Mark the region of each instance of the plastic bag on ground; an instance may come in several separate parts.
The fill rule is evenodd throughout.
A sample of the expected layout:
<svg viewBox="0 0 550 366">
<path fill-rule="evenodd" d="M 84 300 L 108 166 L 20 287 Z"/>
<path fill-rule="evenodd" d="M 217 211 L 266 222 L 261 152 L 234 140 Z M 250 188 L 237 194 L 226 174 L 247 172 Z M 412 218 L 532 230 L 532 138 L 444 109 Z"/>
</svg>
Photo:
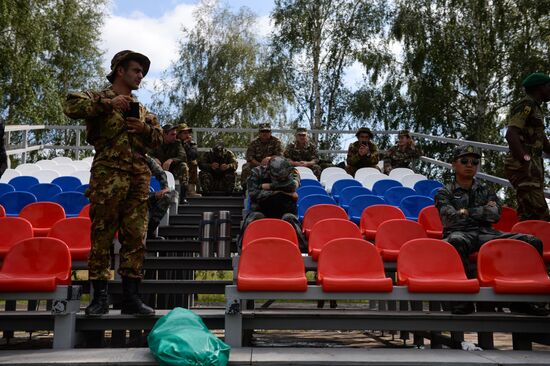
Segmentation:
<svg viewBox="0 0 550 366">
<path fill-rule="evenodd" d="M 191 311 L 183 308 L 175 308 L 157 321 L 147 338 L 149 347 L 152 353 L 161 366 L 224 366 L 228 363 L 230 351 L 230 347 L 210 332 L 200 317 Z"/>
</svg>

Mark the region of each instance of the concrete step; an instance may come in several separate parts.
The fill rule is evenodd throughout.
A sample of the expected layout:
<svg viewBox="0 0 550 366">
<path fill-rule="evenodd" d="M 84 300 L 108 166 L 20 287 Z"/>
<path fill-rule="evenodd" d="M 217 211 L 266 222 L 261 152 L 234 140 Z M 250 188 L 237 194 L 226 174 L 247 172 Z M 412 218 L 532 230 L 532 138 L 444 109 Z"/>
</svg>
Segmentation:
<svg viewBox="0 0 550 366">
<path fill-rule="evenodd" d="M 185 214 L 179 214 L 170 216 L 170 225 L 199 225 L 202 218 L 202 213 L 187 213 Z M 232 214 L 231 216 L 232 230 L 234 227 L 238 229 L 242 220 L 242 216 L 241 212 L 236 214 Z"/>
<path fill-rule="evenodd" d="M 172 240 L 168 239 L 166 240 L 147 240 L 146 249 L 149 252 L 160 252 L 161 257 L 166 255 L 166 252 L 183 252 L 200 253 L 202 244 L 199 240 Z M 236 241 L 234 239 L 231 245 L 231 252 L 236 253 L 237 251 Z"/>
<path fill-rule="evenodd" d="M 231 215 L 242 215 L 243 206 L 238 204 L 209 203 L 211 204 L 197 205 L 178 205 L 178 214 L 201 214 L 208 211 L 216 213 L 221 210 L 230 211 Z"/>
</svg>

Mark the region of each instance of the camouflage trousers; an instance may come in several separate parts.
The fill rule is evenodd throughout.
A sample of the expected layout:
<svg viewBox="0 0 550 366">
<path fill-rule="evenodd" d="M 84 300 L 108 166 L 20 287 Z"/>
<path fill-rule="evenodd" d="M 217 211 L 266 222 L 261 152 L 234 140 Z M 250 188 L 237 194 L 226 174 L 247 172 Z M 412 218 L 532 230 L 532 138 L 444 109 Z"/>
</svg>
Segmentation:
<svg viewBox="0 0 550 366">
<path fill-rule="evenodd" d="M 208 194 L 214 191 L 222 191 L 230 195 L 235 189 L 235 184 L 236 176 L 234 171 L 230 171 L 215 173 L 201 171 L 199 174 L 200 183 L 203 194 Z"/>
<path fill-rule="evenodd" d="M 309 167 L 313 172 L 315 176 L 319 179 L 320 179 L 320 177 L 322 170 L 321 166 L 320 166 L 316 164 Z"/>
<path fill-rule="evenodd" d="M 149 193 L 148 204 L 149 208 L 148 215 L 148 219 L 147 235 L 148 237 L 152 236 L 155 231 L 175 198 L 176 192 L 175 190 L 171 190 L 159 199 L 155 198 L 155 192 Z"/>
<path fill-rule="evenodd" d="M 198 183 L 198 164 L 196 160 L 192 160 L 194 161 L 187 162 L 189 174 L 188 172 L 189 179 L 188 180 L 189 184 L 192 184 L 197 185 Z"/>
<path fill-rule="evenodd" d="M 246 190 L 247 182 L 248 177 L 251 175 L 251 171 L 253 168 L 250 163 L 247 163 L 242 166 L 241 177 L 240 176 L 241 185 L 242 189 L 243 187 L 243 191 Z"/>
<path fill-rule="evenodd" d="M 459 254 L 463 263 L 468 278 L 476 278 L 476 274 L 474 269 L 469 260 L 470 255 L 478 251 L 483 244 L 494 239 L 502 239 L 506 238 L 519 240 L 523 241 L 532 246 L 542 255 L 543 245 L 540 239 L 532 235 L 512 233 L 498 231 L 491 228 L 483 228 L 476 231 L 458 231 L 450 233 L 443 239 L 455 247 Z"/>
<path fill-rule="evenodd" d="M 187 186 L 189 182 L 189 169 L 187 163 L 183 162 L 174 162 L 170 165 L 169 170 L 174 176 L 174 178 L 179 180 L 181 186 Z"/>
<path fill-rule="evenodd" d="M 124 277 L 141 278 L 143 262 L 145 251 L 145 234 L 147 226 L 147 202 L 150 178 L 150 174 L 136 174 L 96 165 L 92 170 L 88 194 L 91 204 L 90 209 L 92 246 L 88 260 L 89 280 L 108 280 L 111 276 L 110 270 L 111 264 L 110 250 L 116 233 L 121 244 L 119 274 Z"/>
</svg>

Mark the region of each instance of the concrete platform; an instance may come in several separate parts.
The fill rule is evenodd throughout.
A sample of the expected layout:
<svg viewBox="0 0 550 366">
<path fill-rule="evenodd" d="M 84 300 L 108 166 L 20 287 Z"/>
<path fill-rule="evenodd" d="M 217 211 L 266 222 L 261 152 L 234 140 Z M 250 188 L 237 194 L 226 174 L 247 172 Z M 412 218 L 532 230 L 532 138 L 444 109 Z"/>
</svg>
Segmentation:
<svg viewBox="0 0 550 366">
<path fill-rule="evenodd" d="M 455 366 L 492 365 L 550 365 L 550 352 L 506 351 L 483 351 L 471 352 L 446 349 L 438 350 L 394 349 L 358 349 L 342 348 L 338 349 L 316 348 L 236 348 L 231 350 L 230 365 L 234 366 L 249 365 L 267 365 L 271 366 L 294 365 L 360 366 L 367 365 L 388 365 L 427 366 L 438 365 Z M 61 366 L 86 366 L 131 365 L 142 366 L 157 365 L 148 348 L 112 348 L 110 349 L 82 349 L 58 351 L 44 350 L 5 351 L 0 353 L 0 365 L 26 366 L 50 365 Z"/>
</svg>

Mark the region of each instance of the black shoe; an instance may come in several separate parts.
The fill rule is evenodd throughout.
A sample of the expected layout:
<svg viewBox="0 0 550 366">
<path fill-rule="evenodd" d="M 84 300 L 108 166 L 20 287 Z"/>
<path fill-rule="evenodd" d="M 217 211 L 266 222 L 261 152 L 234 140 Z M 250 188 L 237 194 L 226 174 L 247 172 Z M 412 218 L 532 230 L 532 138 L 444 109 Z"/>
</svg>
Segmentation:
<svg viewBox="0 0 550 366">
<path fill-rule="evenodd" d="M 91 302 L 85 310 L 85 314 L 88 316 L 100 316 L 109 313 L 109 300 L 107 288 L 107 281 L 99 280 L 92 280 L 91 282 L 93 290 L 93 298 Z"/>
<path fill-rule="evenodd" d="M 148 306 L 144 304 L 139 296 L 139 289 L 140 279 L 135 278 L 123 277 L 122 280 L 123 294 L 123 298 L 121 306 L 121 314 L 135 315 L 140 316 L 151 316 L 155 314 L 155 310 Z"/>
<path fill-rule="evenodd" d="M 471 302 L 457 302 L 453 304 L 452 303 L 451 312 L 452 314 L 461 315 L 469 314 L 474 312 L 474 304 Z"/>
<path fill-rule="evenodd" d="M 514 303 L 509 306 L 511 312 L 518 313 L 526 314 L 536 316 L 546 316 L 550 314 L 550 311 L 545 307 L 532 303 Z"/>
</svg>

